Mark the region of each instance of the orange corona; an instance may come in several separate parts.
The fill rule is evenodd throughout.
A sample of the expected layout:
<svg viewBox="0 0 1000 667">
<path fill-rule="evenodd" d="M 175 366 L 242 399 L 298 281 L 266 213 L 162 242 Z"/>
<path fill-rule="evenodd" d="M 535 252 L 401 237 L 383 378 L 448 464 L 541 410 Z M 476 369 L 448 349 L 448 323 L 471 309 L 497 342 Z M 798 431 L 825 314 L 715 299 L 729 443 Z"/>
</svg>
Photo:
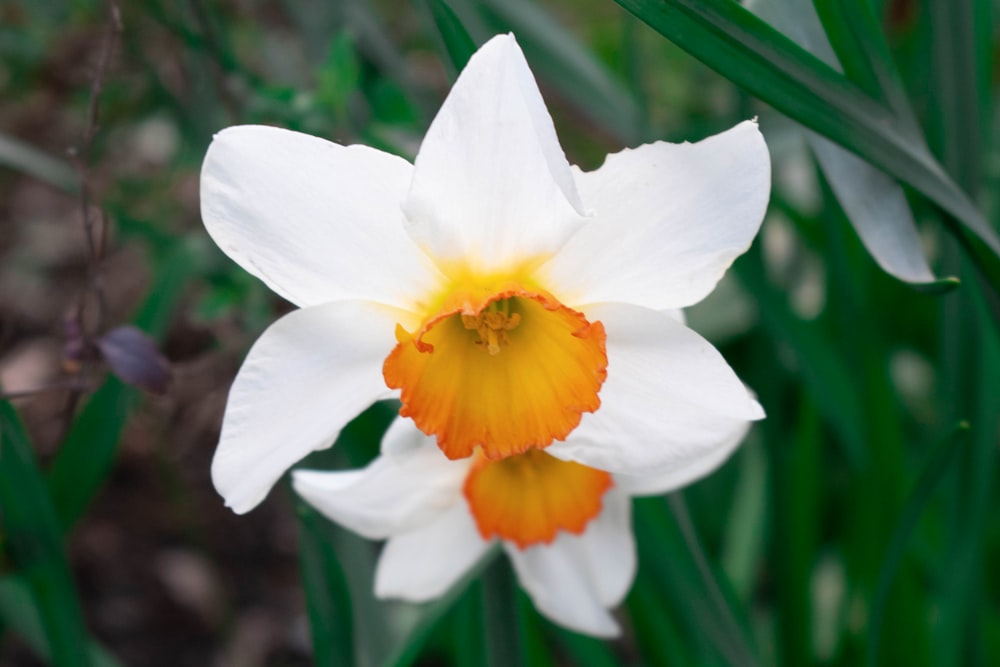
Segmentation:
<svg viewBox="0 0 1000 667">
<path fill-rule="evenodd" d="M 479 448 L 486 458 L 497 459 L 544 447 L 566 437 L 579 423 L 583 413 L 595 411 L 600 405 L 598 393 L 606 377 L 607 359 L 603 323 L 589 322 L 583 314 L 567 307 L 544 291 L 510 287 L 486 296 L 453 295 L 413 334 L 397 326 L 397 344 L 383 364 L 383 374 L 388 387 L 401 390 L 401 416 L 412 418 L 421 431 L 436 436 L 440 448 L 451 459 L 466 458 Z"/>
<path fill-rule="evenodd" d="M 560 530 L 580 535 L 589 522 L 601 512 L 603 495 L 613 484 L 611 474 L 576 463 L 563 461 L 541 451 L 533 450 L 523 454 L 495 461 L 478 454 L 464 483 L 463 491 L 480 533 L 485 540 L 496 537 L 515 543 L 521 549 L 540 543 L 550 543 Z"/>
</svg>

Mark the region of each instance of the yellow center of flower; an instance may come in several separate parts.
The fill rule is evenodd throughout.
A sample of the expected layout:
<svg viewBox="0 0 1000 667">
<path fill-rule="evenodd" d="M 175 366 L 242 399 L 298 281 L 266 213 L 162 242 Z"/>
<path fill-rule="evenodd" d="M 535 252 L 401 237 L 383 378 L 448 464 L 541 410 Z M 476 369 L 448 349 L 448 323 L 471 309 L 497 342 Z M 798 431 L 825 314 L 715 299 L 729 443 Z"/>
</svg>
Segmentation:
<svg viewBox="0 0 1000 667">
<path fill-rule="evenodd" d="M 546 446 L 565 437 L 579 424 L 582 413 L 595 411 L 601 404 L 597 394 L 606 377 L 605 331 L 601 322 L 589 322 L 583 314 L 564 306 L 548 293 L 514 286 L 484 296 L 454 295 L 413 334 L 397 326 L 397 345 L 384 362 L 383 373 L 388 387 L 401 390 L 401 416 L 410 417 L 423 432 L 437 437 L 439 447 L 451 459 L 467 458 L 479 447 L 487 458 L 495 459 Z"/>
<path fill-rule="evenodd" d="M 589 522 L 601 512 L 603 495 L 613 484 L 611 474 L 576 463 L 562 461 L 537 449 L 494 462 L 478 453 L 465 482 L 463 491 L 480 533 L 485 540 L 497 537 L 515 543 L 521 549 L 540 543 L 550 543 L 560 530 L 580 534 Z"/>
</svg>

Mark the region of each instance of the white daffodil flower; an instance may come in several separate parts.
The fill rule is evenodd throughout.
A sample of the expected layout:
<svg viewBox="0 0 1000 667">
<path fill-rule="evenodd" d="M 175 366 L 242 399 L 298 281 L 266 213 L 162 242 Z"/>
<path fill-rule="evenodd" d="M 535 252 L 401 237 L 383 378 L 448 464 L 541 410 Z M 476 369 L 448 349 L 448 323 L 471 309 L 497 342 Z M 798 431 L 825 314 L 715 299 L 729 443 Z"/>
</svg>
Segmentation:
<svg viewBox="0 0 1000 667">
<path fill-rule="evenodd" d="M 201 178 L 202 219 L 221 250 L 299 308 L 271 325 L 252 347 L 231 389 L 212 471 L 216 488 L 237 513 L 254 508 L 289 467 L 308 453 L 331 445 L 344 425 L 374 401 L 397 396 L 402 414 L 431 436 L 451 460 L 481 454 L 494 460 L 533 450 L 616 474 L 650 474 L 719 463 L 733 435 L 764 413 L 714 347 L 683 325 L 678 310 L 707 296 L 731 262 L 748 248 L 761 223 L 769 196 L 770 174 L 768 151 L 754 121 L 694 144 L 653 143 L 611 155 L 599 169 L 586 173 L 568 164 L 534 79 L 513 35 L 490 39 L 468 62 L 426 134 L 414 163 L 364 146 L 344 146 L 287 130 L 258 126 L 231 127 L 217 134 L 206 155 Z"/>
<path fill-rule="evenodd" d="M 482 455 L 451 461 L 408 419 L 397 419 L 383 438 L 382 454 L 364 469 L 344 472 L 293 471 L 294 489 L 327 517 L 370 539 L 387 539 L 375 572 L 375 595 L 420 603 L 442 595 L 482 558 L 490 547 L 499 541 L 513 565 L 519 580 L 541 614 L 570 629 L 595 636 L 614 637 L 620 630 L 609 610 L 620 603 L 630 588 L 636 569 L 636 554 L 631 522 L 631 496 L 663 494 L 699 477 L 697 468 L 640 476 L 614 475 L 553 457 L 539 449 L 493 461 Z M 743 436 L 750 422 L 744 422 L 722 447 L 732 449 Z"/>
</svg>

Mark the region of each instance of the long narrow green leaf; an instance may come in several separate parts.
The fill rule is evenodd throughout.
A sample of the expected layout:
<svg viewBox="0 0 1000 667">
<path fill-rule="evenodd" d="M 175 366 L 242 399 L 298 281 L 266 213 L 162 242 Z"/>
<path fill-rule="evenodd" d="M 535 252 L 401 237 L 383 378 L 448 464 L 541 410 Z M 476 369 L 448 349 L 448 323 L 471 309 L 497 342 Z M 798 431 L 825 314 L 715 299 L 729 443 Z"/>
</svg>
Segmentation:
<svg viewBox="0 0 1000 667">
<path fill-rule="evenodd" d="M 450 6 L 443 0 L 427 0 L 432 17 L 443 42 L 451 64 L 456 74 L 462 70 L 477 48 L 476 44 Z"/>
<path fill-rule="evenodd" d="M 47 638 L 41 614 L 39 601 L 26 581 L 21 577 L 13 574 L 0 578 L 0 624 L 17 633 L 40 658 L 47 662 L 52 661 L 52 650 Z M 120 663 L 105 649 L 94 641 L 89 641 L 87 651 L 94 667 L 119 667 Z"/>
<path fill-rule="evenodd" d="M 509 561 L 505 558 L 497 558 L 488 566 L 483 576 L 483 609 L 486 651 L 489 667 L 513 667 L 523 663 L 522 657 L 523 653 L 519 631 L 517 604 L 517 584 Z"/>
<path fill-rule="evenodd" d="M 615 135 L 616 139 L 628 145 L 633 145 L 641 140 L 641 110 L 633 96 L 594 56 L 578 39 L 538 3 L 527 0 L 479 0 L 490 23 L 498 30 L 513 30 L 534 71 L 563 97 L 572 103 L 579 112 Z"/>
<path fill-rule="evenodd" d="M 604 642 L 560 628 L 556 628 L 555 633 L 559 643 L 571 659 L 571 664 L 581 667 L 615 667 L 621 663 Z"/>
<path fill-rule="evenodd" d="M 658 598 L 666 604 L 682 631 L 704 655 L 711 655 L 713 659 L 722 658 L 729 666 L 746 665 L 755 663 L 737 644 L 741 640 L 732 636 L 721 624 L 715 607 L 709 600 L 702 582 L 702 575 L 675 522 L 671 521 L 664 501 L 659 498 L 641 498 L 634 501 L 635 521 L 641 569 L 646 571 Z"/>
<path fill-rule="evenodd" d="M 750 602 L 755 582 L 755 575 L 766 544 L 765 535 L 769 482 L 767 464 L 762 444 L 758 439 L 754 438 L 743 445 L 736 456 L 740 467 L 740 473 L 734 493 L 726 529 L 722 544 L 721 567 L 731 582 L 741 601 L 746 604 Z"/>
<path fill-rule="evenodd" d="M 320 665 L 354 665 L 352 605 L 344 573 L 331 540 L 324 530 L 324 524 L 313 509 L 300 501 L 297 505 L 300 530 L 299 552 L 302 582 L 310 624 L 315 661 Z"/>
<path fill-rule="evenodd" d="M 423 613 L 419 621 L 400 645 L 384 663 L 384 667 L 407 667 L 415 662 L 430 635 L 439 622 L 445 617 L 447 611 L 454 605 L 471 582 L 479 576 L 500 553 L 500 548 L 494 548 L 480 560 L 478 564 L 449 589 L 447 593 L 434 601 L 424 606 Z"/>
<path fill-rule="evenodd" d="M 974 15 L 974 7 L 971 1 L 956 3 L 943 0 L 929 2 L 929 16 L 934 24 L 931 42 L 933 91 L 937 116 L 943 126 L 943 162 L 954 178 L 973 193 L 980 185 L 982 178 L 981 149 L 981 121 L 979 111 Z"/>
<path fill-rule="evenodd" d="M 925 290 L 938 291 L 958 284 L 956 280 L 937 281 L 928 265 L 910 206 L 901 187 L 883 172 L 851 153 L 813 132 L 807 131 L 806 136 L 823 172 L 847 216 L 866 248 L 882 269 L 899 279 Z M 794 0 L 754 0 L 747 5 L 757 15 L 833 68 L 839 70 L 842 64 L 823 31 L 824 27 L 811 3 Z M 882 86 L 865 59 L 853 65 L 869 74 L 873 86 Z M 905 100 L 906 113 L 912 115 Z"/>
<path fill-rule="evenodd" d="M 731 596 L 727 596 L 720 585 L 720 581 L 708 560 L 696 532 L 682 492 L 678 491 L 667 495 L 667 503 L 690 555 L 700 576 L 703 587 L 721 628 L 729 637 L 736 665 L 755 665 L 757 662 L 746 623 L 741 623 L 735 614 Z"/>
<path fill-rule="evenodd" d="M 685 665 L 696 664 L 689 654 L 689 648 L 679 630 L 675 621 L 664 609 L 665 601 L 657 594 L 642 564 L 626 600 L 632 627 L 642 658 L 642 663 L 648 665 Z"/>
<path fill-rule="evenodd" d="M 846 76 L 873 98 L 883 100 L 883 88 L 872 67 L 872 35 L 867 34 L 863 37 L 858 33 L 870 27 L 862 24 L 867 23 L 868 17 L 865 10 L 869 8 L 866 1 L 848 3 L 825 0 L 813 0 L 812 4 L 822 23 L 829 41 Z M 850 12 L 851 21 L 847 21 L 847 12 Z"/>
<path fill-rule="evenodd" d="M 954 183 L 920 141 L 904 128 L 897 117 L 846 79 L 732 0 L 615 0 L 673 42 L 765 102 L 915 188 L 949 214 L 945 224 L 960 239 L 994 289 L 1000 290 L 1000 239 L 967 195 Z"/>
<path fill-rule="evenodd" d="M 918 125 L 876 14 L 868 0 L 860 0 L 849 3 L 836 0 L 813 0 L 813 4 L 828 38 L 847 77 L 855 82 L 875 98 L 886 103 L 907 128 L 917 134 Z"/>
<path fill-rule="evenodd" d="M 479 580 L 472 583 L 451 612 L 451 626 L 456 667 L 481 667 L 487 663 L 487 652 L 484 634 L 484 608 L 483 581 Z"/>
<path fill-rule="evenodd" d="M 813 326 L 795 316 L 782 293 L 777 290 L 765 280 L 766 272 L 760 253 L 751 250 L 736 267 L 739 277 L 749 291 L 755 295 L 759 305 L 761 321 L 771 340 L 788 344 L 800 367 L 803 384 L 836 432 L 844 448 L 845 457 L 856 471 L 863 468 L 869 456 L 865 443 L 863 410 L 856 381 L 848 370 L 849 366 L 841 353 L 819 327 Z"/>
<path fill-rule="evenodd" d="M 961 450 L 959 446 L 968 434 L 969 428 L 968 423 L 961 423 L 956 426 L 954 433 L 940 444 L 926 463 L 900 515 L 882 566 L 871 610 L 869 626 L 869 641 L 867 647 L 867 664 L 873 666 L 877 664 L 880 632 L 884 617 L 884 611 L 889 590 L 906 549 L 907 544 L 928 501 Z"/>
<path fill-rule="evenodd" d="M 0 505 L 7 548 L 13 561 L 39 603 L 39 612 L 53 663 L 59 667 L 85 667 L 91 663 L 86 632 L 72 577 L 64 554 L 59 521 L 47 492 L 31 447 L 17 413 L 9 403 L 2 401 L 0 407 Z"/>
<path fill-rule="evenodd" d="M 79 191 L 79 177 L 66 162 L 53 157 L 28 144 L 8 135 L 0 134 L 0 167 L 7 167 L 37 178 L 46 183 L 69 194 L 76 195 Z"/>
</svg>

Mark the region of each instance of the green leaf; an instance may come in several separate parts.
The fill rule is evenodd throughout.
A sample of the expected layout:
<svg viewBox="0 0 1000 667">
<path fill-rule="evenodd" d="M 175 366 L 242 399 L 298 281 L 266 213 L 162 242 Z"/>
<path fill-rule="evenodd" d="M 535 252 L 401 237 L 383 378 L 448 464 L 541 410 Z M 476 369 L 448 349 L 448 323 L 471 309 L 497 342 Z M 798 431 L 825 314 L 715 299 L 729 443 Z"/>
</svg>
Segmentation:
<svg viewBox="0 0 1000 667">
<path fill-rule="evenodd" d="M 766 544 L 767 498 L 769 483 L 767 464 L 762 444 L 752 431 L 749 441 L 744 444 L 736 455 L 740 471 L 727 521 L 720 558 L 722 571 L 726 573 L 741 601 L 745 604 L 751 603 L 756 573 Z"/>
<path fill-rule="evenodd" d="M 755 660 L 746 643 L 742 630 L 733 635 L 731 624 L 724 622 L 719 615 L 719 608 L 705 588 L 704 573 L 677 522 L 670 519 L 667 507 L 662 498 L 639 498 L 634 501 L 636 533 L 641 573 L 645 572 L 658 599 L 668 608 L 683 634 L 705 655 L 723 659 L 730 665 L 755 664 Z"/>
<path fill-rule="evenodd" d="M 4 400 L 0 404 L 0 503 L 7 550 L 38 604 L 38 610 L 53 665 L 60 667 L 85 667 L 91 663 L 87 635 L 73 581 L 63 550 L 60 524 L 44 484 L 26 433 L 14 408 Z"/>
<path fill-rule="evenodd" d="M 958 287 L 959 281 L 956 277 L 935 278 L 925 258 L 921 240 L 909 204 L 901 187 L 879 170 L 824 138 L 809 132 L 807 137 L 822 171 L 845 214 L 869 253 L 884 271 L 922 291 L 940 293 Z"/>
<path fill-rule="evenodd" d="M 995 290 L 1000 290 L 1000 240 L 968 196 L 956 185 L 924 146 L 923 141 L 910 132 L 894 113 L 864 93 L 852 83 L 732 0 L 615 0 L 673 42 L 754 95 L 804 125 L 848 149 L 917 190 L 949 214 L 944 223 L 957 236 Z"/>
<path fill-rule="evenodd" d="M 727 595 L 715 570 L 709 562 L 696 531 L 689 512 L 682 492 L 678 491 L 667 495 L 667 503 L 679 530 L 689 556 L 692 560 L 700 577 L 702 585 L 718 625 L 728 638 L 728 657 L 733 664 L 742 665 L 756 665 L 757 661 L 752 645 L 747 622 L 743 619 L 739 618 L 731 595 Z"/>
<path fill-rule="evenodd" d="M 442 39 L 451 65 L 456 75 L 463 69 L 478 47 L 450 6 L 443 0 L 426 0 L 436 27 Z"/>
<path fill-rule="evenodd" d="M 843 210 L 868 251 L 884 271 L 921 289 L 939 291 L 957 286 L 957 279 L 937 280 L 928 266 L 913 215 L 902 188 L 892 179 L 860 158 L 818 135 L 807 131 L 806 136 L 821 168 Z M 756 0 L 747 6 L 758 16 L 835 69 L 840 70 L 841 63 L 830 44 L 812 4 L 795 0 Z M 860 62 L 851 62 L 852 67 L 865 70 L 857 76 L 865 75 L 880 96 L 882 82 L 869 67 L 867 57 Z M 904 99 L 905 114 L 913 115 Z M 859 58 L 855 49 L 842 49 Z M 826 0 L 816 0 L 818 5 Z M 881 36 L 876 24 L 875 31 Z"/>
<path fill-rule="evenodd" d="M 329 44 L 327 58 L 318 70 L 316 80 L 316 98 L 319 103 L 331 110 L 338 119 L 347 119 L 351 99 L 358 89 L 361 78 L 361 70 L 356 53 L 354 41 L 349 32 L 344 32 L 337 35 Z"/>
<path fill-rule="evenodd" d="M 27 582 L 21 577 L 13 574 L 0 578 L 0 623 L 18 634 L 39 657 L 47 662 L 52 660 L 52 649 L 48 641 L 43 623 L 40 603 Z M 100 645 L 93 641 L 89 641 L 87 649 L 93 667 L 119 667 L 120 663 Z"/>
<path fill-rule="evenodd" d="M 483 0 L 480 4 L 496 30 L 513 30 L 534 72 L 583 114 L 613 133 L 618 140 L 629 146 L 641 141 L 641 110 L 636 100 L 617 78 L 568 30 L 538 3 L 525 0 Z"/>
<path fill-rule="evenodd" d="M 845 456 L 855 470 L 863 469 L 869 456 L 866 446 L 864 418 L 857 383 L 849 371 L 850 366 L 843 355 L 821 328 L 797 317 L 788 304 L 785 295 L 765 280 L 767 274 L 759 249 L 756 253 L 753 248 L 735 267 L 741 281 L 747 290 L 756 296 L 762 325 L 772 341 L 786 344 L 791 350 L 801 371 L 802 384 L 835 430 L 844 449 Z"/>
<path fill-rule="evenodd" d="M 847 3 L 837 0 L 813 0 L 812 4 L 839 62 L 848 78 L 856 83 L 874 98 L 887 104 L 914 134 L 919 134 L 917 122 L 877 16 L 868 0 Z M 804 8 L 808 3 L 793 3 Z"/>
<path fill-rule="evenodd" d="M 433 602 L 423 605 L 420 619 L 400 645 L 384 663 L 384 667 L 404 667 L 413 665 L 434 629 L 458 600 L 472 581 L 478 577 L 501 552 L 498 546 L 488 552 L 481 560 L 442 596 Z"/>
<path fill-rule="evenodd" d="M 615 667 L 621 663 L 605 643 L 597 639 L 572 632 L 558 626 L 554 631 L 559 644 L 565 651 L 571 659 L 571 664 L 581 667 Z"/>
<path fill-rule="evenodd" d="M 906 547 L 917 525 L 923 509 L 962 449 L 960 445 L 967 439 L 969 425 L 963 422 L 956 426 L 953 433 L 938 446 L 926 463 L 900 515 L 882 566 L 872 605 L 869 624 L 869 639 L 867 647 L 867 664 L 871 666 L 878 664 L 878 653 L 880 633 L 887 599 L 891 585 L 904 555 Z"/>
<path fill-rule="evenodd" d="M 79 177 L 73 169 L 64 161 L 53 157 L 28 144 L 10 136 L 0 133 L 0 166 L 4 166 L 33 177 L 69 194 L 76 195 L 80 190 Z"/>
<path fill-rule="evenodd" d="M 496 558 L 487 568 L 483 576 L 483 610 L 486 652 L 488 659 L 487 664 L 491 667 L 513 667 L 523 663 L 522 657 L 523 653 L 519 631 L 517 600 L 517 584 L 508 558 Z"/>
<path fill-rule="evenodd" d="M 688 644 L 680 632 L 675 621 L 664 608 L 665 602 L 656 592 L 644 567 L 641 563 L 635 580 L 626 600 L 632 628 L 642 659 L 642 664 L 651 665 L 688 665 L 697 664 L 688 653 Z"/>
<path fill-rule="evenodd" d="M 353 624 L 351 600 L 344 573 L 331 540 L 320 517 L 305 502 L 297 502 L 300 529 L 299 552 L 303 590 L 305 594 L 315 660 L 318 665 L 354 665 Z"/>
</svg>

